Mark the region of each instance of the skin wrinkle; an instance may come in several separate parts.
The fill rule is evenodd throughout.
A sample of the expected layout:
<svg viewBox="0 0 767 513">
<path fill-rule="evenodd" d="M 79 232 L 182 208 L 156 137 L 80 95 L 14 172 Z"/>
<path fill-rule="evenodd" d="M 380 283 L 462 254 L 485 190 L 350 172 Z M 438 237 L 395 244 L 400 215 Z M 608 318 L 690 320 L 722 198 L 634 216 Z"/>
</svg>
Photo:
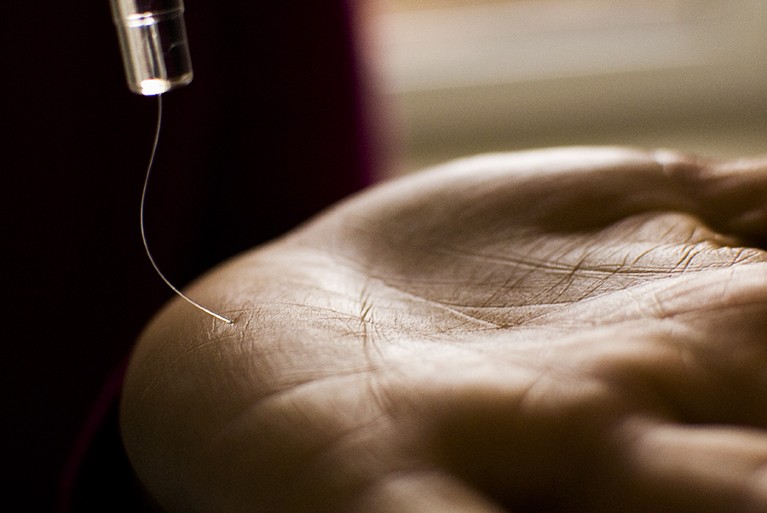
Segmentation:
<svg viewBox="0 0 767 513">
<path fill-rule="evenodd" d="M 372 394 L 376 397 L 376 402 L 379 406 L 379 409 L 386 414 L 385 416 L 391 417 L 393 411 L 391 406 L 392 402 L 389 400 L 384 401 L 379 391 Z M 341 436 L 333 441 L 335 443 L 345 438 L 369 425 L 372 425 L 375 421 L 373 423 L 369 423 L 346 432 Z M 295 392 L 295 388 L 290 390 L 284 392 L 289 393 Z M 368 377 L 372 379 L 376 374 L 368 374 Z M 380 390 L 380 387 L 376 387 L 377 390 Z M 257 405 L 253 405 L 254 409 Z"/>
<path fill-rule="evenodd" d="M 767 254 L 764 250 L 747 247 L 739 247 L 737 248 L 731 248 L 736 252 L 731 261 L 732 267 L 739 265 L 745 265 L 767 261 Z"/>
<path fill-rule="evenodd" d="M 579 269 L 575 269 L 571 268 L 569 269 L 565 266 L 561 265 L 552 266 L 550 267 L 557 269 L 561 269 L 564 271 L 571 273 L 578 271 Z M 601 283 L 597 283 L 596 285 L 591 288 L 591 292 L 598 290 L 601 286 Z M 535 271 L 540 263 L 531 263 L 531 271 Z M 605 272 L 605 271 L 597 269 L 592 269 L 589 271 L 597 272 L 595 273 Z M 484 255 L 479 258 L 488 259 Z M 613 268 L 613 270 L 609 272 L 616 272 Z M 580 269 L 580 271 L 584 271 L 584 269 Z M 647 268 L 643 271 L 647 272 Z M 588 295 L 589 291 L 585 294 Z M 463 257 L 466 254 L 462 254 Z M 508 263 L 505 260 L 504 263 Z M 532 302 L 535 302 L 533 298 Z"/>
<path fill-rule="evenodd" d="M 397 411 L 397 401 L 392 399 L 376 373 L 371 373 L 368 378 L 367 387 L 368 392 L 381 412 L 390 419 L 396 418 L 395 412 Z"/>
<path fill-rule="evenodd" d="M 360 295 L 360 314 L 359 314 L 361 330 L 360 336 L 362 340 L 363 349 L 368 360 L 371 364 L 375 361 L 383 361 L 385 357 L 384 353 L 376 341 L 376 337 L 380 336 L 383 331 L 382 327 L 377 327 L 373 332 L 369 332 L 369 326 L 376 326 L 377 324 L 373 318 L 373 303 L 369 303 L 370 297 L 368 287 L 369 280 L 366 281 Z M 377 355 L 377 359 L 372 357 L 371 348 Z"/>
<path fill-rule="evenodd" d="M 520 275 L 514 272 L 509 272 L 507 277 L 501 286 L 495 289 L 492 295 L 483 301 L 479 306 L 483 308 L 488 308 L 497 304 L 496 301 L 499 301 L 504 298 L 508 297 L 510 291 L 514 291 L 520 286 L 523 281 L 533 273 L 535 269 L 531 268 Z M 500 304 L 505 304 L 502 300 Z"/>
<path fill-rule="evenodd" d="M 763 263 L 747 264 L 736 267 L 716 269 L 716 271 L 729 275 L 731 279 L 723 280 L 719 280 L 715 282 L 718 292 L 719 298 L 726 298 L 730 302 L 732 295 L 729 291 L 730 285 L 736 278 L 738 270 L 743 270 L 747 267 L 751 270 L 760 271 L 760 283 L 753 283 L 752 289 L 761 292 L 763 296 L 767 291 L 762 289 L 767 281 L 767 263 Z M 699 292 L 703 294 L 709 291 L 712 284 L 712 279 L 702 281 L 692 283 L 696 284 L 694 288 L 681 288 L 676 293 L 664 296 L 662 299 L 667 302 L 682 297 L 696 295 Z M 704 308 L 715 308 L 722 305 L 722 299 L 708 305 L 696 305 L 696 309 Z M 675 290 L 670 287 L 663 292 Z M 742 306 L 742 301 L 737 301 L 738 306 Z"/>
<path fill-rule="evenodd" d="M 258 396 L 250 395 L 247 399 L 247 404 L 243 405 L 245 409 L 240 413 L 231 413 L 232 417 L 226 421 L 222 421 L 222 423 L 234 427 L 237 423 L 236 419 L 242 415 L 247 415 L 248 411 L 257 409 L 273 400 L 281 400 L 281 398 L 300 391 L 305 387 L 312 387 L 321 385 L 326 381 L 332 381 L 369 374 L 375 367 L 367 366 L 352 370 L 341 371 L 336 368 L 324 375 L 313 372 L 312 376 L 298 379 L 294 378 L 282 382 L 279 390 L 272 390 L 267 393 L 263 392 Z M 270 378 L 275 382 L 276 376 Z"/>
<path fill-rule="evenodd" d="M 579 274 L 588 273 L 585 262 L 593 257 L 594 249 L 587 249 L 577 262 L 573 265 L 570 273 L 563 279 L 567 284 L 564 290 L 559 291 L 554 294 L 554 297 L 564 297 L 568 289 L 575 284 Z M 597 278 L 594 285 L 590 288 L 575 295 L 576 300 L 570 299 L 564 301 L 568 303 L 593 296 L 596 291 L 608 282 L 607 281 L 620 271 L 620 266 L 616 266 L 612 270 L 607 269 L 605 275 Z M 551 295 L 559 283 L 550 289 L 549 294 Z"/>
<path fill-rule="evenodd" d="M 585 270 L 580 267 L 582 263 L 576 263 L 558 283 L 553 284 L 549 290 L 541 291 L 540 296 L 548 294 L 555 290 L 564 282 L 570 282 L 567 288 L 558 295 L 563 295 L 566 290 L 573 282 L 576 276 L 579 272 L 583 274 Z M 596 276 L 600 278 L 594 286 L 581 295 L 586 298 L 591 295 L 604 284 L 604 280 L 608 279 L 614 274 L 622 272 L 618 266 L 611 269 L 607 269 L 598 271 L 592 270 Z M 501 288 L 512 291 L 520 279 L 511 274 L 507 281 Z M 526 304 L 541 304 L 538 298 L 534 297 L 527 300 Z M 502 293 L 497 288 L 492 297 L 500 297 Z M 513 286 L 508 285 L 509 280 L 517 278 Z M 565 304 L 581 298 L 577 298 L 573 300 L 563 300 Z M 581 262 L 585 261 L 586 257 L 583 256 Z M 485 304 L 481 306 L 487 306 L 487 299 Z M 552 302 L 549 304 L 556 304 L 556 302 Z M 531 272 L 537 270 L 533 268 Z M 648 272 L 644 269 L 643 272 Z"/>
<path fill-rule="evenodd" d="M 688 271 L 695 257 L 701 252 L 700 243 L 692 245 L 688 245 L 684 248 L 679 260 L 674 267 L 675 272 L 677 269 L 683 273 Z"/>
<path fill-rule="evenodd" d="M 275 403 L 283 402 L 296 395 L 313 389 L 325 387 L 328 383 L 347 380 L 350 378 L 357 379 L 362 376 L 368 376 L 376 369 L 364 368 L 359 370 L 336 371 L 331 375 L 308 378 L 302 381 L 294 383 L 287 387 L 274 391 L 262 397 L 252 398 L 244 408 L 231 418 L 221 423 L 223 427 L 209 438 L 206 451 L 212 454 L 217 452 L 216 447 L 229 437 L 243 428 L 248 426 L 254 414 L 260 413 L 264 409 Z"/>
<path fill-rule="evenodd" d="M 393 284 L 383 277 L 379 276 L 371 276 L 371 278 L 382 284 L 388 289 L 392 290 L 407 298 L 426 303 L 427 305 L 435 307 L 441 310 L 455 315 L 459 318 L 472 323 L 478 323 L 482 326 L 496 328 L 502 327 L 497 324 L 483 319 L 474 317 L 453 307 L 458 305 L 451 305 L 436 301 L 429 298 L 420 296 L 410 291 L 399 287 Z"/>
<path fill-rule="evenodd" d="M 152 395 L 163 394 L 163 390 L 167 385 L 167 377 L 170 371 L 184 367 L 189 362 L 190 358 L 196 356 L 211 347 L 218 347 L 223 341 L 233 338 L 230 336 L 218 336 L 214 338 L 204 338 L 193 346 L 184 348 L 180 353 L 165 353 L 156 351 L 143 360 L 157 369 L 166 369 L 165 371 L 149 372 L 151 377 L 147 380 L 142 388 L 142 400 L 151 400 Z"/>
<path fill-rule="evenodd" d="M 486 254 L 476 254 L 468 257 L 488 263 L 507 265 L 511 267 L 520 267 L 526 269 L 531 274 L 543 270 L 552 273 L 559 274 L 563 273 L 567 275 L 572 274 L 574 270 L 586 274 L 591 274 L 598 276 L 614 272 L 615 265 L 610 264 L 585 265 L 581 262 L 585 261 L 586 257 L 581 257 L 581 261 L 574 264 L 566 263 L 560 263 L 558 259 L 553 259 L 549 258 L 534 261 L 508 256 L 501 256 Z M 670 270 L 659 267 L 657 268 L 643 268 L 639 271 L 632 269 L 633 273 L 663 272 L 667 273 Z M 655 248 L 650 248 L 645 254 L 651 253 Z M 600 251 L 600 255 L 604 254 Z M 523 275 L 520 279 L 524 279 Z"/>
<path fill-rule="evenodd" d="M 410 466 L 435 470 L 497 503 L 498 508 L 475 502 L 466 513 L 488 513 L 502 507 L 515 513 L 590 513 L 595 511 L 735 513 L 726 502 L 706 503 L 671 482 L 693 478 L 692 468 L 655 482 L 642 466 L 634 475 L 619 428 L 631 418 L 652 419 L 640 427 L 648 431 L 663 423 L 730 422 L 728 429 L 767 424 L 767 414 L 759 411 L 767 390 L 767 376 L 758 363 L 767 361 L 767 254 L 758 248 L 741 246 L 741 233 L 716 233 L 731 221 L 720 216 L 734 196 L 754 200 L 730 170 L 712 168 L 703 185 L 697 162 L 660 165 L 642 151 L 573 150 L 490 157 L 375 188 L 340 204 L 288 236 L 233 263 L 198 287 L 201 293 L 224 298 L 227 311 L 239 311 L 244 320 L 222 344 L 182 308 L 167 309 L 140 344 L 126 385 L 125 418 L 127 450 L 150 490 L 170 503 L 191 494 L 202 501 L 183 502 L 195 513 L 273 513 L 277 498 L 289 500 L 290 513 L 419 513 L 413 497 L 430 497 L 428 488 L 402 502 L 376 487 L 394 473 L 408 478 Z M 204 470 L 182 460 L 209 433 L 221 433 Z M 691 443 L 689 453 L 673 452 L 674 464 L 705 456 L 704 448 Z M 740 182 L 752 191 L 766 190 L 767 172 Z M 191 471 L 182 483 L 147 467 Z M 158 383 L 150 404 L 140 390 L 148 383 Z M 730 172 L 729 200 L 716 182 Z M 231 498 L 231 502 L 205 499 L 208 490 Z M 668 455 L 644 454 L 653 465 Z M 654 492 L 676 497 L 653 502 Z M 724 451 L 723 465 L 738 458 Z"/>
</svg>

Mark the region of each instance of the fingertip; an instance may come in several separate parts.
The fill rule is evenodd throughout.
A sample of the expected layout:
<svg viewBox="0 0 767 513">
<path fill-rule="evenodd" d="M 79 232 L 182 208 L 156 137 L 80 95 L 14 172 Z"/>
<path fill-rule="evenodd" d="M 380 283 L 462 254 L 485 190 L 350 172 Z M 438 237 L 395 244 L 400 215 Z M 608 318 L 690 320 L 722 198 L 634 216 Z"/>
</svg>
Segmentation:
<svg viewBox="0 0 767 513">
<path fill-rule="evenodd" d="M 767 156 L 708 163 L 703 166 L 699 177 L 697 202 L 708 222 L 732 234 L 747 238 L 764 238 L 767 233 Z"/>
<path fill-rule="evenodd" d="M 456 477 L 436 470 L 396 473 L 382 479 L 368 490 L 351 511 L 364 511 L 368 513 L 510 513 L 506 510 L 494 503 L 480 492 Z"/>
<path fill-rule="evenodd" d="M 680 512 L 765 511 L 767 507 L 767 480 L 764 469 L 767 464 L 767 435 L 762 431 L 739 426 L 699 426 L 658 423 L 645 428 L 627 453 L 633 477 L 626 499 L 628 503 L 639 505 L 646 510 L 676 511 Z"/>
</svg>

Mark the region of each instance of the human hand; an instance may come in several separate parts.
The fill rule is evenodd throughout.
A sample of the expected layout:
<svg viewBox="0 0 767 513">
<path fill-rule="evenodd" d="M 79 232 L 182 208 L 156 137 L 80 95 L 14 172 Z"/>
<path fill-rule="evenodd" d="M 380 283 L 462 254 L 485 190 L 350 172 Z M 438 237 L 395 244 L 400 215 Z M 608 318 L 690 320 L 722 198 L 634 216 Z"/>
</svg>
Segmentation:
<svg viewBox="0 0 767 513">
<path fill-rule="evenodd" d="M 148 490 L 170 511 L 231 512 L 499 513 L 552 512 L 767 512 L 767 254 L 753 242 L 767 234 L 767 161 L 716 163 L 665 152 L 652 153 L 614 148 L 583 148 L 496 155 L 461 161 L 371 189 L 341 204 L 283 238 L 225 264 L 191 288 L 189 294 L 236 320 L 234 326 L 218 323 L 181 302 L 173 302 L 150 324 L 135 351 L 123 394 L 122 428 L 128 454 Z"/>
</svg>

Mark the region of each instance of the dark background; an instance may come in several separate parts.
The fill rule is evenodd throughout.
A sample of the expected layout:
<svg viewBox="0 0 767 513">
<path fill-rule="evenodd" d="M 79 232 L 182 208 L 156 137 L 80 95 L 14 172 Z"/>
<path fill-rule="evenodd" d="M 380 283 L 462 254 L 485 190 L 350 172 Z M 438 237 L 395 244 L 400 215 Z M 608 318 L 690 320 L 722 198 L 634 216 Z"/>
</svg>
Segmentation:
<svg viewBox="0 0 767 513">
<path fill-rule="evenodd" d="M 144 254 L 138 226 L 139 200 L 156 117 L 156 100 L 128 93 L 107 0 L 83 2 L 4 2 L 1 18 L 0 78 L 2 162 L 2 289 L 4 293 L 2 380 L 2 473 L 4 507 L 21 503 L 19 511 L 49 511 L 62 497 L 62 474 L 71 479 L 88 443 L 88 422 L 105 384 L 124 360 L 143 325 L 171 294 L 152 270 Z M 228 256 L 280 234 L 318 210 L 367 183 L 372 171 L 368 121 L 362 105 L 348 10 L 344 0 L 277 2 L 187 0 L 187 24 L 195 73 L 193 85 L 164 95 L 165 121 L 149 196 L 146 221 L 150 247 L 171 281 L 180 286 Z"/>
</svg>

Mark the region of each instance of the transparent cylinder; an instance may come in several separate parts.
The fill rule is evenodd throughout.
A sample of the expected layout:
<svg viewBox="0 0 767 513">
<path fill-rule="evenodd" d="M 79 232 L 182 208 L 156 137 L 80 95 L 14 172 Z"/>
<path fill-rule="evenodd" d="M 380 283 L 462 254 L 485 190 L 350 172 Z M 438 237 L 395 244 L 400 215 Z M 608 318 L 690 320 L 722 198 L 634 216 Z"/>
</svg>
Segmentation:
<svg viewBox="0 0 767 513">
<path fill-rule="evenodd" d="M 184 19 L 184 7 L 183 0 L 111 0 L 113 18 L 117 29 L 127 82 L 131 91 L 146 96 L 157 95 L 188 84 L 192 81 L 193 75 Z"/>
</svg>

